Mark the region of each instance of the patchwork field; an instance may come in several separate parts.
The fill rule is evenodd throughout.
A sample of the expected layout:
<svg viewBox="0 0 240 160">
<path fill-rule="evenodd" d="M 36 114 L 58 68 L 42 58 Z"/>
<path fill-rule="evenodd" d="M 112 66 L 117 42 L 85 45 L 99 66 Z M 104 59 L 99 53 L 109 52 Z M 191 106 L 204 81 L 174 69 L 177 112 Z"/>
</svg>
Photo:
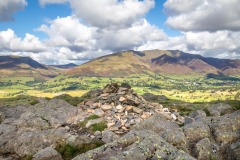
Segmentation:
<svg viewBox="0 0 240 160">
<path fill-rule="evenodd" d="M 205 102 L 225 100 L 240 100 L 240 82 L 239 77 L 230 77 L 233 78 L 228 80 L 226 79 L 218 79 L 208 78 L 201 76 L 167 76 L 148 74 L 150 75 L 133 75 L 128 77 L 116 78 L 92 77 L 66 76 L 62 75 L 52 79 L 45 81 L 40 80 L 30 77 L 24 77 L 2 78 L 0 80 L 0 98 L 9 98 L 14 97 L 20 95 L 27 95 L 39 97 L 47 97 L 51 98 L 63 94 L 68 94 L 75 97 L 79 97 L 88 91 L 94 89 L 101 88 L 110 83 L 126 83 L 132 86 L 135 91 L 140 94 L 148 93 L 152 93 L 158 95 L 164 95 L 170 99 L 174 100 L 178 100 L 188 102 Z"/>
</svg>

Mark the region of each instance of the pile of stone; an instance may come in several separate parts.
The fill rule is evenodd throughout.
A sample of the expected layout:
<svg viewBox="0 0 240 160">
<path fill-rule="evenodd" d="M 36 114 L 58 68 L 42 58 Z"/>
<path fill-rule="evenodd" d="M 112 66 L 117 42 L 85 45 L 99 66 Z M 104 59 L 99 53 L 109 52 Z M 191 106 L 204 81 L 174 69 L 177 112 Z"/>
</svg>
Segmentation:
<svg viewBox="0 0 240 160">
<path fill-rule="evenodd" d="M 141 122 L 145 119 L 147 119 L 156 113 L 160 113 L 167 117 L 167 118 L 172 119 L 181 123 L 184 121 L 184 118 L 180 116 L 177 112 L 171 113 L 168 108 L 163 108 L 162 104 L 148 102 L 141 96 L 137 94 L 132 90 L 130 86 L 120 86 L 116 83 L 108 84 L 102 91 L 98 91 L 91 100 L 84 101 L 78 106 L 85 112 L 91 114 L 95 114 L 101 117 L 101 118 L 89 121 L 85 126 L 88 127 L 95 123 L 99 123 L 103 121 L 107 121 L 107 130 L 113 131 L 117 134 L 122 134 L 128 132 L 131 126 L 137 123 Z"/>
</svg>

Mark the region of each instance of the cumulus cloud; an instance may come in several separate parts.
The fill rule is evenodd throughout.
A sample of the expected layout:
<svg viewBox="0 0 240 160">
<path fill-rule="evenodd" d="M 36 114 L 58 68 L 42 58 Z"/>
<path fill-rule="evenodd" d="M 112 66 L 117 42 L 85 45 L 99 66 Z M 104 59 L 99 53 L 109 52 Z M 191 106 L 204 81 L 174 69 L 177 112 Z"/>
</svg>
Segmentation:
<svg viewBox="0 0 240 160">
<path fill-rule="evenodd" d="M 154 7 L 156 1 L 152 0 L 120 0 L 122 1 L 116 0 L 71 0 L 70 2 L 75 14 L 80 18 L 84 20 L 88 23 L 94 26 L 101 27 L 112 27 L 117 26 L 118 28 L 120 27 L 131 26 L 132 23 L 145 15 L 150 9 Z"/>
<path fill-rule="evenodd" d="M 47 24 L 41 25 L 38 29 L 38 31 L 41 31 L 45 33 L 49 36 L 49 39 L 44 42 L 48 45 L 57 47 L 61 46 L 70 47 L 74 50 L 78 51 L 94 49 L 92 48 L 95 44 L 95 41 L 93 35 L 93 31 L 94 33 L 96 29 L 92 27 L 88 27 L 80 23 L 79 19 L 73 16 L 67 16 L 69 17 L 58 18 L 48 22 L 50 24 L 46 25 Z"/>
<path fill-rule="evenodd" d="M 240 4 L 240 0 L 200 0 L 196 1 L 190 0 L 167 0 L 164 5 L 165 12 L 168 16 L 166 24 L 175 29 L 183 31 L 208 31 L 212 32 L 220 30 L 224 30 L 239 31 L 240 29 L 240 10 L 239 8 Z"/>
<path fill-rule="evenodd" d="M 77 17 L 73 16 L 67 16 L 69 17 L 58 18 L 52 21 L 49 21 L 49 25 L 42 25 L 38 30 L 46 33 L 49 37 L 49 39 L 45 41 L 46 45 L 57 46 L 63 46 L 67 47 L 73 51 L 78 52 L 92 51 L 101 50 L 115 51 L 132 49 L 137 46 L 139 46 L 148 41 L 153 41 L 158 40 L 158 41 L 167 39 L 167 35 L 163 31 L 152 25 L 148 23 L 145 19 L 141 19 L 132 24 L 130 27 L 122 28 L 118 29 L 114 28 L 109 29 L 92 27 L 87 26 L 81 23 Z"/>
<path fill-rule="evenodd" d="M 198 54 L 209 57 L 228 58 L 239 58 L 240 44 L 240 32 L 224 31 L 219 31 L 212 33 L 208 32 L 204 31 L 206 32 L 186 32 L 182 34 L 184 35 L 173 37 L 169 37 L 168 40 L 164 41 L 155 41 L 149 42 L 135 49 L 140 50 L 160 49 L 163 50 L 179 50 L 191 53 Z"/>
<path fill-rule="evenodd" d="M 13 30 L 9 29 L 5 31 L 0 31 L 0 51 L 11 51 L 15 52 L 19 51 L 32 52 L 39 52 L 45 50 L 45 48 L 43 44 L 39 39 L 39 38 L 33 35 L 27 33 L 24 39 L 22 39 L 16 36 Z"/>
<path fill-rule="evenodd" d="M 15 12 L 19 11 L 24 9 L 24 8 L 27 4 L 26 0 L 2 0 L 0 3 L 0 21 L 9 21 L 13 20 L 13 17 L 12 17 Z"/>
<path fill-rule="evenodd" d="M 72 8 L 75 15 L 79 18 L 83 20 L 87 23 L 93 26 L 100 27 L 120 27 L 131 26 L 131 24 L 140 18 L 142 18 L 149 10 L 153 8 L 155 4 L 155 0 L 100 0 L 39 0 L 40 5 L 52 4 L 56 4 L 69 2 L 71 7 Z"/>
</svg>

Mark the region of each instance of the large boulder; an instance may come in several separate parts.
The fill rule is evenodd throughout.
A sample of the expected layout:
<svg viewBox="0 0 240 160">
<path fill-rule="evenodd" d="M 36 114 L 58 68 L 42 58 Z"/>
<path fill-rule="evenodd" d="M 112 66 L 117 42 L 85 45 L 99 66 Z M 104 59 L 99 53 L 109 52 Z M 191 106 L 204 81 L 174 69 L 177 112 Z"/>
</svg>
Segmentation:
<svg viewBox="0 0 240 160">
<path fill-rule="evenodd" d="M 134 127 L 135 130 L 140 130 L 138 131 L 145 130 L 149 130 L 154 132 L 160 136 L 169 143 L 176 147 L 185 151 L 188 152 L 187 140 L 183 132 L 183 129 L 179 127 L 177 123 L 169 121 L 161 114 L 156 114 L 143 122 L 138 124 L 135 126 Z"/>
<path fill-rule="evenodd" d="M 230 146 L 226 151 L 226 156 L 225 158 L 229 160 L 240 160 L 240 140 L 239 140 L 234 143 L 230 145 Z"/>
<path fill-rule="evenodd" d="M 195 121 L 197 122 L 193 122 L 184 126 L 183 128 L 186 138 L 189 142 L 194 144 L 200 140 L 204 138 L 209 138 L 211 136 L 211 132 L 209 127 L 206 123 Z"/>
<path fill-rule="evenodd" d="M 28 155 L 32 155 L 45 148 L 56 144 L 64 139 L 66 139 L 70 136 L 66 129 L 64 128 L 61 128 L 57 129 L 53 129 L 40 131 L 26 132 L 25 132 L 18 137 L 16 137 L 16 139 L 13 143 L 15 153 L 17 153 L 20 157 L 24 157 Z"/>
<path fill-rule="evenodd" d="M 74 123 L 79 120 L 78 119 L 82 118 L 80 115 L 80 110 L 79 112 L 78 108 L 74 107 L 65 101 L 56 99 L 55 99 L 48 101 L 44 101 L 43 103 L 39 103 L 34 106 L 24 113 L 23 113 L 19 119 L 15 121 L 16 125 L 20 128 L 34 128 L 42 130 L 43 129 L 57 128 L 68 124 Z"/>
<path fill-rule="evenodd" d="M 196 156 L 198 160 L 210 160 L 212 151 L 213 149 L 212 150 L 212 145 L 210 139 L 208 138 L 204 138 L 198 142 L 197 143 L 195 146 L 194 150 L 195 154 L 195 156 Z"/>
<path fill-rule="evenodd" d="M 14 138 L 16 137 L 17 128 L 15 126 L 4 124 L 0 124 L 0 154 L 4 154 L 3 155 L 8 153 L 12 153 L 14 152 L 13 149 Z"/>
<path fill-rule="evenodd" d="M 197 110 L 195 111 L 190 113 L 189 116 L 190 117 L 196 120 L 204 118 L 206 118 L 206 113 L 202 110 Z"/>
<path fill-rule="evenodd" d="M 63 160 L 63 159 L 59 153 L 54 149 L 52 147 L 48 147 L 46 148 L 42 150 L 41 150 L 34 155 L 33 156 L 33 160 Z"/>
<path fill-rule="evenodd" d="M 215 104 L 207 108 L 207 109 L 209 112 L 211 116 L 219 116 L 232 113 L 234 112 L 234 110 L 231 106 L 227 104 L 219 103 L 220 104 Z"/>
<path fill-rule="evenodd" d="M 236 112 L 219 117 L 215 117 L 211 119 L 209 123 L 211 127 L 211 129 L 213 133 L 214 138 L 219 145 L 227 145 L 239 139 L 240 137 L 240 111 L 236 111 Z"/>
</svg>

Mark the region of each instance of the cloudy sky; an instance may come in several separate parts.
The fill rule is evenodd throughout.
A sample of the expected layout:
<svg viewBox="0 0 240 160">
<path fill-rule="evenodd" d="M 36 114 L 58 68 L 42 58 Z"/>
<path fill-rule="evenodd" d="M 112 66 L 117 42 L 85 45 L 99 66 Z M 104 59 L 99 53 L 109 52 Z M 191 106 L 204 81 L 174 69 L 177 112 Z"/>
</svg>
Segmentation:
<svg viewBox="0 0 240 160">
<path fill-rule="evenodd" d="M 46 64 L 65 64 L 71 62 L 79 64 L 100 56 L 124 50 L 148 50 L 152 49 L 171 50 L 180 50 L 209 57 L 240 59 L 240 0 L 0 0 L 0 55 L 14 55 L 29 56 L 36 60 Z"/>
</svg>

